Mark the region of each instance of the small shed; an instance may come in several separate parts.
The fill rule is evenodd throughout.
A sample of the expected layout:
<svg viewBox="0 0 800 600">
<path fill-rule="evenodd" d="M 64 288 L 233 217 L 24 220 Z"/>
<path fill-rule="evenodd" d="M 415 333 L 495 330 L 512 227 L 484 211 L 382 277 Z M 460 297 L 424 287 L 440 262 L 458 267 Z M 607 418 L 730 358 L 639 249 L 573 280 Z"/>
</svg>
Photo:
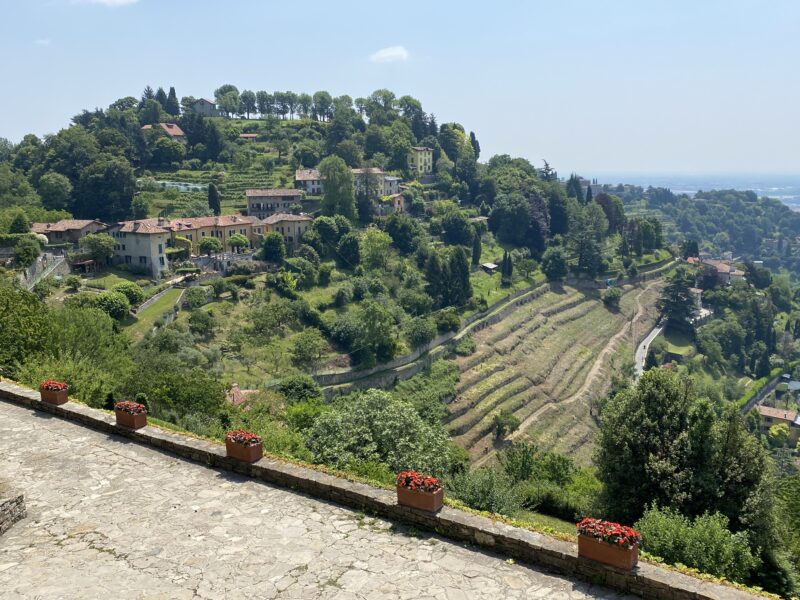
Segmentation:
<svg viewBox="0 0 800 600">
<path fill-rule="evenodd" d="M 488 274 L 490 275 L 494 274 L 497 270 L 499 268 L 497 264 L 489 262 L 481 264 L 481 268 Z"/>
</svg>

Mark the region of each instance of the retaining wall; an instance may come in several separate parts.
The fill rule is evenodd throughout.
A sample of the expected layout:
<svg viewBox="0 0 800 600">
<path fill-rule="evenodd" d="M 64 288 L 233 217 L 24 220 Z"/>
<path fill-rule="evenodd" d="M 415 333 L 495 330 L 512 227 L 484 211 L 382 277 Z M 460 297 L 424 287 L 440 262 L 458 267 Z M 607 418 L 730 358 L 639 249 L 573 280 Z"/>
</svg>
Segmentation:
<svg viewBox="0 0 800 600">
<path fill-rule="evenodd" d="M 444 537 L 471 544 L 530 563 L 538 564 L 555 573 L 585 580 L 648 598 L 675 600 L 736 600 L 757 597 L 737 589 L 701 580 L 643 562 L 633 571 L 625 572 L 579 557 L 576 544 L 551 538 L 542 534 L 496 522 L 486 517 L 449 507 L 433 514 L 397 505 L 394 492 L 335 477 L 309 468 L 265 457 L 253 465 L 226 458 L 224 446 L 151 426 L 138 430 L 132 430 L 115 426 L 114 415 L 73 402 L 58 406 L 40 403 L 38 392 L 7 382 L 0 382 L 0 399 L 70 420 L 102 432 L 123 436 L 141 444 L 148 445 L 203 465 L 234 472 L 272 484 L 297 490 L 314 497 L 433 531 Z"/>
<path fill-rule="evenodd" d="M 26 516 L 26 509 L 23 494 L 10 487 L 10 485 L 0 483 L 0 536 L 12 526 L 12 525 Z"/>
</svg>

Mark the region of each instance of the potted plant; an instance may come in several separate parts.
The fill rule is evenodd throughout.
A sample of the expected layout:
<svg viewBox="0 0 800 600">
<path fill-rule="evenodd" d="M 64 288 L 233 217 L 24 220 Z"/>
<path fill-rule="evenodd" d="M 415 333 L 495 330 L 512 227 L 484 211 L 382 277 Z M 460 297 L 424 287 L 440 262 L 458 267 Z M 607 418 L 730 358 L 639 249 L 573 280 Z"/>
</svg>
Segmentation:
<svg viewBox="0 0 800 600">
<path fill-rule="evenodd" d="M 147 425 L 147 411 L 145 405 L 136 402 L 128 401 L 122 401 L 115 403 L 114 407 L 117 425 L 119 425 L 133 429 L 139 429 Z"/>
<path fill-rule="evenodd" d="M 620 524 L 596 519 L 586 518 L 577 523 L 579 556 L 593 560 L 624 570 L 632 570 L 638 562 L 638 547 L 642 536 L 634 529 Z"/>
<path fill-rule="evenodd" d="M 263 451 L 262 438 L 256 434 L 243 430 L 235 430 L 226 434 L 225 440 L 226 446 L 227 456 L 243 461 L 252 463 L 261 459 L 263 455 Z"/>
<path fill-rule="evenodd" d="M 39 386 L 41 401 L 50 404 L 57 405 L 61 405 L 69 401 L 67 396 L 69 388 L 68 384 L 51 379 L 49 379 L 42 382 Z"/>
<path fill-rule="evenodd" d="M 430 476 L 426 476 L 414 471 L 406 471 L 398 474 L 396 480 L 396 487 L 398 504 L 430 512 L 436 512 L 442 508 L 444 496 L 444 489 L 439 479 Z"/>
</svg>

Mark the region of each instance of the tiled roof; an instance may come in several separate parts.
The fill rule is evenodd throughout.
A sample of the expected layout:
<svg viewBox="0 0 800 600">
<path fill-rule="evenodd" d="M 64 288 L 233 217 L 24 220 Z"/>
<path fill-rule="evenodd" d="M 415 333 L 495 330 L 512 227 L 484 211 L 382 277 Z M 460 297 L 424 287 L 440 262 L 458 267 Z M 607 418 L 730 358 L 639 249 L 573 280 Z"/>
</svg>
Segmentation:
<svg viewBox="0 0 800 600">
<path fill-rule="evenodd" d="M 380 168 L 376 167 L 369 167 L 367 168 L 355 168 L 351 170 L 354 175 L 367 174 L 383 175 L 384 173 Z"/>
<path fill-rule="evenodd" d="M 158 124 L 165 133 L 172 137 L 185 137 L 185 135 L 181 128 L 177 124 L 171 123 L 160 123 Z M 150 123 L 142 127 L 142 129 L 149 130 L 153 127 Z"/>
<path fill-rule="evenodd" d="M 302 215 L 297 215 L 285 213 L 277 213 L 269 216 L 262 220 L 261 223 L 271 225 L 280 222 L 286 222 L 313 221 L 313 218 L 308 215 L 300 214 Z"/>
<path fill-rule="evenodd" d="M 797 412 L 765 406 L 759 405 L 756 408 L 760 415 L 766 417 L 776 418 L 793 422 L 797 419 Z"/>
<path fill-rule="evenodd" d="M 280 188 L 275 189 L 246 189 L 245 193 L 247 197 L 272 197 L 295 196 L 303 196 L 303 191 L 298 189 Z"/>
<path fill-rule="evenodd" d="M 235 406 L 241 406 L 247 401 L 249 396 L 258 392 L 258 390 L 240 389 L 237 383 L 232 383 L 230 389 L 226 393 L 226 398 L 228 402 Z"/>
<path fill-rule="evenodd" d="M 248 139 L 256 139 L 259 135 L 255 133 L 241 133 L 243 134 L 239 134 L 239 138 Z"/>
<path fill-rule="evenodd" d="M 411 149 L 415 151 L 421 152 L 428 151 L 433 151 L 433 149 L 428 147 L 420 146 L 413 146 Z"/>
<path fill-rule="evenodd" d="M 80 230 L 92 224 L 98 224 L 105 227 L 105 224 L 97 220 L 84 220 L 67 219 L 52 223 L 33 223 L 30 230 L 34 233 L 40 233 L 45 234 L 49 232 L 64 232 L 74 230 Z"/>
<path fill-rule="evenodd" d="M 320 180 L 320 172 L 316 169 L 298 169 L 295 173 L 295 181 L 307 181 Z"/>
<path fill-rule="evenodd" d="M 202 103 L 206 103 L 211 105 L 215 105 L 215 102 L 204 98 L 199 98 L 195 100 L 194 104 Z"/>
<path fill-rule="evenodd" d="M 164 225 L 159 225 L 159 219 L 156 218 L 152 219 L 145 219 L 133 221 L 124 221 L 117 224 L 119 232 L 126 233 L 149 234 L 160 234 L 169 233 L 168 224 Z"/>
<path fill-rule="evenodd" d="M 257 221 L 256 217 L 237 215 L 222 215 L 222 216 L 188 217 L 173 220 L 166 226 L 175 231 L 180 231 L 196 229 L 206 227 L 222 227 L 235 225 L 252 224 Z"/>
</svg>

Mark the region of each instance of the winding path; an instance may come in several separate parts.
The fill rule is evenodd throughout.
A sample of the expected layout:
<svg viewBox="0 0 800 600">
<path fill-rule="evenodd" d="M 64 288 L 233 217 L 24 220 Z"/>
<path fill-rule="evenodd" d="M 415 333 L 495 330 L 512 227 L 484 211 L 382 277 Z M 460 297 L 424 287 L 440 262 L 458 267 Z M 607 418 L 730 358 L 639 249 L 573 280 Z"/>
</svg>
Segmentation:
<svg viewBox="0 0 800 600">
<path fill-rule="evenodd" d="M 589 390 L 601 372 L 607 357 L 615 350 L 618 342 L 633 330 L 634 325 L 643 315 L 645 308 L 641 303 L 642 295 L 660 282 L 660 280 L 654 280 L 640 290 L 635 299 L 635 310 L 631 318 L 625 326 L 611 338 L 603 349 L 598 355 L 587 374 L 584 382 L 577 392 L 563 400 L 546 404 L 526 417 L 515 431 L 508 435 L 505 439 L 511 441 L 516 439 L 523 435 L 532 424 L 548 411 L 574 403 L 583 397 Z M 474 463 L 478 467 L 483 465 L 496 453 L 493 449 L 482 456 Z"/>
</svg>

